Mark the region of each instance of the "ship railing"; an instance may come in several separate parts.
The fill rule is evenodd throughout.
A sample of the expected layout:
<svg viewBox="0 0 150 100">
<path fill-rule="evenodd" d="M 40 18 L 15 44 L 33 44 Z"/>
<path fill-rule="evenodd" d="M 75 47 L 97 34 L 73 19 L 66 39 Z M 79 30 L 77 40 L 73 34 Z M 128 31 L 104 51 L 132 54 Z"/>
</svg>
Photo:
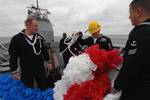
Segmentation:
<svg viewBox="0 0 150 100">
<path fill-rule="evenodd" d="M 121 56 L 125 55 L 124 54 L 125 45 L 121 44 L 113 44 L 114 48 L 118 49 L 120 53 Z M 120 69 L 122 66 L 122 64 L 120 65 L 115 69 L 118 71 L 120 71 Z"/>
<path fill-rule="evenodd" d="M 1 59 L 8 61 L 8 59 L 1 54 L 0 55 Z"/>
<path fill-rule="evenodd" d="M 113 47 L 119 50 L 121 56 L 123 56 L 124 52 L 124 50 L 125 46 L 121 44 L 113 44 Z"/>
<path fill-rule="evenodd" d="M 0 43 L 0 49 L 4 51 L 8 51 L 8 47 L 7 49 L 3 44 Z"/>
</svg>

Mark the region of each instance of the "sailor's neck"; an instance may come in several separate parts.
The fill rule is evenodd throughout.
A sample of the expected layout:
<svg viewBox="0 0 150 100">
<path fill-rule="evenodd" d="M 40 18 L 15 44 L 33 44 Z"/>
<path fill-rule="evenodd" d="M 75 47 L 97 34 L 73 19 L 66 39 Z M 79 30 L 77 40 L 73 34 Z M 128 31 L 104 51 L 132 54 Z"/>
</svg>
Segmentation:
<svg viewBox="0 0 150 100">
<path fill-rule="evenodd" d="M 34 35 L 32 31 L 31 33 L 30 31 L 25 29 L 25 30 L 24 34 L 30 36 Z"/>
<path fill-rule="evenodd" d="M 93 39 L 97 39 L 103 36 L 101 33 L 100 35 L 96 37 L 92 36 Z"/>
</svg>

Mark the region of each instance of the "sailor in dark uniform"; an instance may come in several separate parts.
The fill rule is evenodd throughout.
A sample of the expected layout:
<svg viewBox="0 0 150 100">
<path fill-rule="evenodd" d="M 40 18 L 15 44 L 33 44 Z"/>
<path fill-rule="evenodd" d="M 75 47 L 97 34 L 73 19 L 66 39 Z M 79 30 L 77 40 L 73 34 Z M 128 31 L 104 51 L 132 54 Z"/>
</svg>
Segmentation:
<svg viewBox="0 0 150 100">
<path fill-rule="evenodd" d="M 64 44 L 65 39 L 67 38 L 67 34 L 65 33 L 63 33 L 63 36 L 61 40 L 60 39 L 59 50 L 61 52 L 67 48 L 67 44 Z"/>
<path fill-rule="evenodd" d="M 133 0 L 130 5 L 130 17 L 129 17 L 133 25 L 135 26 L 131 32 L 130 32 L 128 40 L 126 44 L 124 57 L 123 65 L 118 76 L 115 81 L 114 86 L 113 92 L 122 91 L 122 94 L 120 100 L 149 100 L 150 98 L 150 92 L 149 94 L 150 88 L 150 59 L 149 61 L 150 55 L 150 5 L 150 1 L 148 0 Z"/>
<path fill-rule="evenodd" d="M 83 49 L 84 44 L 85 46 L 83 38 L 81 37 L 83 37 L 83 33 L 80 31 L 74 34 L 77 35 L 77 39 L 75 41 L 70 47 L 70 49 L 74 55 L 78 55 L 82 52 L 84 48 Z"/>
<path fill-rule="evenodd" d="M 37 20 L 31 17 L 30 17 L 25 21 L 26 29 L 19 33 L 13 37 L 10 43 L 9 51 L 10 59 L 10 68 L 14 79 L 18 79 L 21 78 L 21 81 L 27 86 L 32 88 L 33 87 L 34 79 L 36 80 L 38 87 L 38 88 L 42 89 L 46 89 L 48 85 L 47 85 L 45 69 L 44 64 L 44 60 L 48 62 L 48 68 L 50 69 L 52 68 L 51 61 L 48 50 L 47 51 L 46 45 L 44 39 L 40 34 L 36 33 L 38 29 L 38 24 Z M 19 78 L 18 66 L 20 66 L 21 70 L 21 74 Z M 18 61 L 19 58 L 19 63 Z"/>
<path fill-rule="evenodd" d="M 67 34 L 65 33 L 63 33 L 63 37 L 60 41 L 59 46 L 59 50 L 62 54 L 64 63 L 64 67 L 63 65 L 64 68 L 68 62 L 68 59 L 67 59 L 69 55 L 66 53 L 64 53 L 64 51 L 67 47 L 69 45 L 65 44 L 66 37 L 67 39 Z"/>
<path fill-rule="evenodd" d="M 81 54 L 81 52 L 82 52 L 84 48 L 82 48 L 84 45 L 84 40 L 82 39 L 83 33 L 80 31 L 74 34 L 69 38 L 66 38 L 64 42 L 65 42 L 66 45 L 67 43 L 67 48 L 63 51 L 62 51 L 65 56 L 65 68 L 67 64 L 70 58 L 70 57 Z"/>
<path fill-rule="evenodd" d="M 112 44 L 111 39 L 101 34 L 100 35 L 101 26 L 97 21 L 94 21 L 90 22 L 90 23 L 88 27 L 88 30 L 90 34 L 91 32 L 91 36 L 90 36 L 84 40 L 84 44 L 88 47 L 94 45 L 95 44 L 99 44 L 100 46 L 100 48 L 102 48 L 106 50 L 110 50 L 113 49 L 113 45 Z"/>
</svg>

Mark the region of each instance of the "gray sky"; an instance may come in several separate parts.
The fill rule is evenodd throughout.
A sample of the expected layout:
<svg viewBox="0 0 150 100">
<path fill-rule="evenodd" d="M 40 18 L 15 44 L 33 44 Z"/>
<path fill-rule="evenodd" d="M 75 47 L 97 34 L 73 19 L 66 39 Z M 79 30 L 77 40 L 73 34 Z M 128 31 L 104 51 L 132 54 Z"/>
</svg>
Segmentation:
<svg viewBox="0 0 150 100">
<path fill-rule="evenodd" d="M 98 20 L 102 25 L 102 33 L 107 35 L 112 34 L 128 34 L 132 27 L 129 19 L 128 18 L 129 15 L 128 11 L 128 7 L 131 0 L 39 0 L 39 6 L 42 8 L 46 8 L 52 13 L 49 17 L 53 25 L 55 37 L 57 35 L 62 35 L 63 32 L 71 33 L 75 31 L 79 31 L 79 30 L 83 32 L 87 29 L 88 23 L 92 20 Z M 0 36 L 10 36 L 14 35 L 24 28 L 24 23 L 23 23 L 26 18 L 27 14 L 27 6 L 32 5 L 30 4 L 35 4 L 36 0 L 0 0 Z"/>
</svg>

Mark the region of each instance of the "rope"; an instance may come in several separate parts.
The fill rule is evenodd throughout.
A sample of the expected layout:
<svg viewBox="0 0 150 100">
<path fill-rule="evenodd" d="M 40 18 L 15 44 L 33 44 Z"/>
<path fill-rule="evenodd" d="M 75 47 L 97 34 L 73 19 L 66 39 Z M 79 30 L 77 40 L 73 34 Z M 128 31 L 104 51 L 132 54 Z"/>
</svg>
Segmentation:
<svg viewBox="0 0 150 100">
<path fill-rule="evenodd" d="M 61 52 L 59 53 L 63 53 L 68 49 L 70 53 L 74 56 L 76 56 L 71 50 L 70 48 L 76 41 L 78 37 L 79 36 L 75 34 L 71 34 L 68 38 L 65 39 L 64 42 L 64 44 L 69 45 Z M 72 36 L 70 39 L 71 39 L 68 43 L 67 40 L 68 39 L 68 41 L 70 36 Z"/>
<path fill-rule="evenodd" d="M 41 48 L 40 51 L 38 53 L 35 48 L 35 44 L 37 40 L 37 35 L 36 35 L 33 43 L 32 43 L 26 38 L 25 38 L 30 45 L 32 46 L 33 50 L 36 55 L 40 55 L 41 54 Z M 40 49 L 41 47 L 42 49 L 41 42 L 41 41 L 39 41 L 40 43 Z"/>
</svg>

